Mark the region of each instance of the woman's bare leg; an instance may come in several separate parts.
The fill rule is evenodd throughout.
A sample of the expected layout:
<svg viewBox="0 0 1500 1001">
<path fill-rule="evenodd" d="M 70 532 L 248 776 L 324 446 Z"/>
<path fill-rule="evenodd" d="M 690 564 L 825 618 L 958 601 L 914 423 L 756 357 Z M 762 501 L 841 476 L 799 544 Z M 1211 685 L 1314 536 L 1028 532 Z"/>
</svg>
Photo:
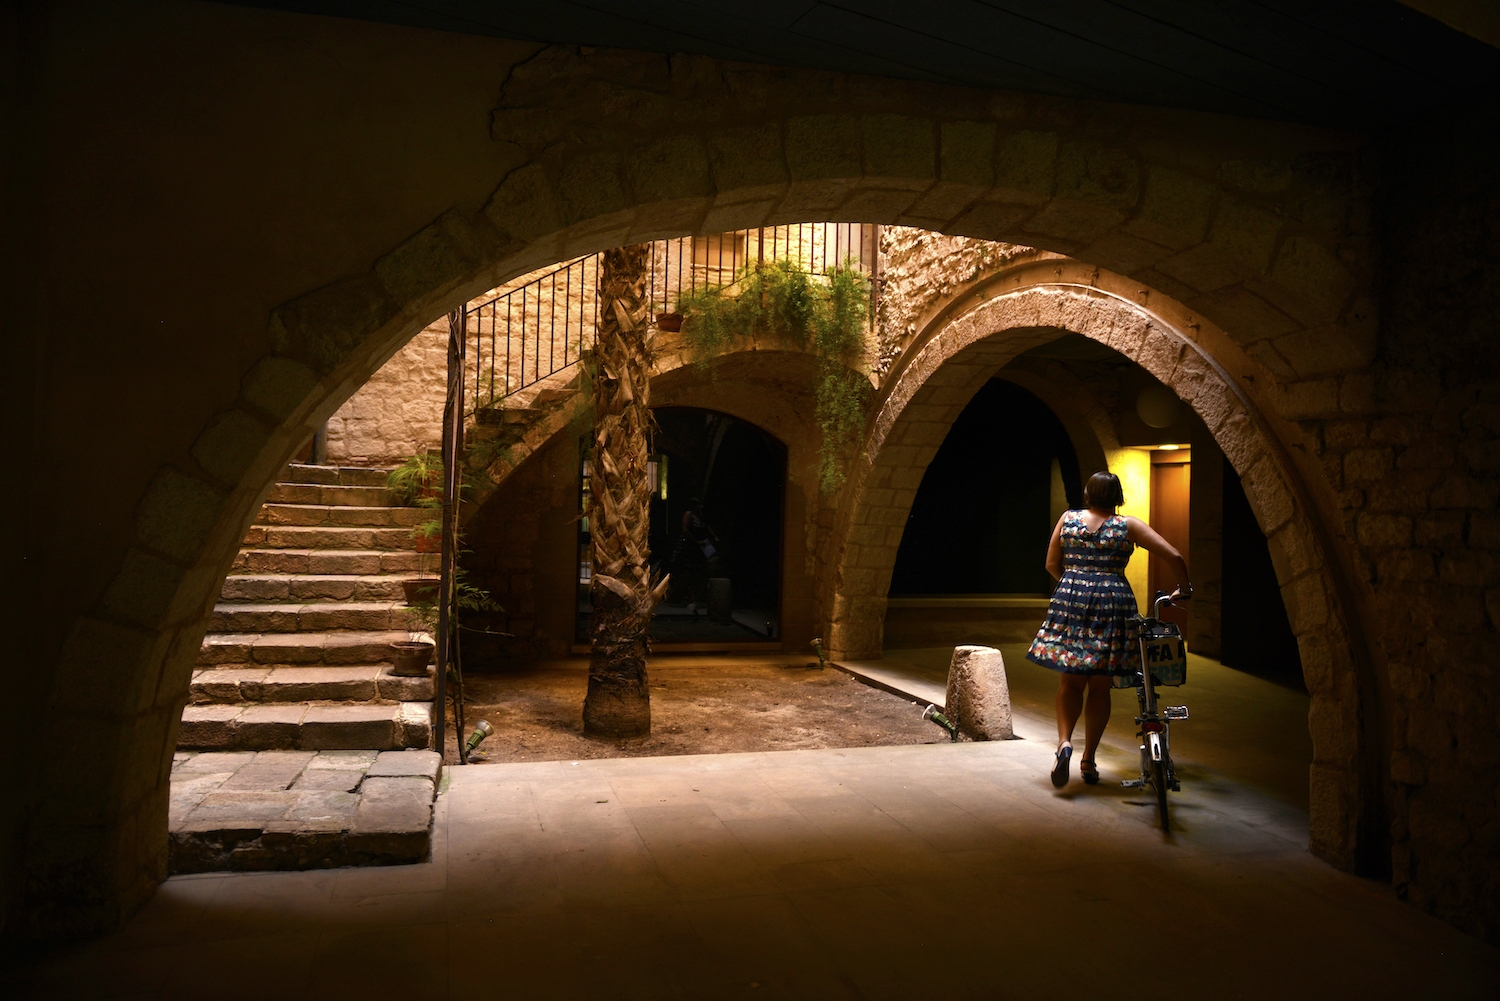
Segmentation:
<svg viewBox="0 0 1500 1001">
<path fill-rule="evenodd" d="M 1105 675 L 1087 676 L 1087 703 L 1085 715 L 1085 735 L 1086 744 L 1083 756 L 1084 761 L 1094 761 L 1097 747 L 1107 726 L 1111 713 L 1111 678 Z"/>
<path fill-rule="evenodd" d="M 1081 675 L 1062 673 L 1060 677 L 1060 682 L 1055 702 L 1058 731 L 1058 748 L 1070 741 L 1075 727 L 1084 707 L 1084 693 L 1088 677 Z"/>
</svg>

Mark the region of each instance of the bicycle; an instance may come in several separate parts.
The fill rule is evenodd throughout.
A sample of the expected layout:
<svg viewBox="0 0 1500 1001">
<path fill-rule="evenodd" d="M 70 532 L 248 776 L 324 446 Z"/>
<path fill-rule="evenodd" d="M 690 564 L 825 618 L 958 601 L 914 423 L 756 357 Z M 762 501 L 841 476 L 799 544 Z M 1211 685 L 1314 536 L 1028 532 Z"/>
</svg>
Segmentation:
<svg viewBox="0 0 1500 1001">
<path fill-rule="evenodd" d="M 1142 669 L 1133 675 L 1124 675 L 1118 687 L 1136 686 L 1140 714 L 1135 721 L 1140 727 L 1141 778 L 1122 781 L 1124 788 L 1143 788 L 1149 784 L 1155 791 L 1163 834 L 1171 833 L 1167 791 L 1180 792 L 1181 786 L 1173 768 L 1170 752 L 1169 722 L 1189 719 L 1187 706 L 1158 707 L 1156 687 L 1175 687 L 1186 683 L 1186 649 L 1177 625 L 1161 620 L 1162 606 L 1175 607 L 1173 596 L 1159 591 L 1153 601 L 1153 616 L 1134 615 L 1129 621 L 1138 631 Z"/>
</svg>

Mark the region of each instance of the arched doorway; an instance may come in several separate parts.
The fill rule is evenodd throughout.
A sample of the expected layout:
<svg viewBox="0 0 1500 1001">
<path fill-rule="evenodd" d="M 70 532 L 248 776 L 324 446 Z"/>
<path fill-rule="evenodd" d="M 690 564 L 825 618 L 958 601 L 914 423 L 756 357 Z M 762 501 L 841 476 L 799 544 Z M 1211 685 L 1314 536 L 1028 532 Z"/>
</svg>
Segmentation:
<svg viewBox="0 0 1500 1001">
<path fill-rule="evenodd" d="M 691 407 L 671 406 L 653 409 L 657 427 L 653 442 L 650 546 L 654 572 L 673 576 L 668 596 L 653 612 L 651 634 L 654 650 L 662 652 L 780 646 L 784 492 L 787 472 L 787 448 L 780 440 L 750 422 L 721 412 Z M 579 523 L 580 566 L 575 643 L 587 644 L 590 607 L 588 591 L 588 524 L 584 518 Z M 586 492 L 588 468 L 585 463 L 580 486 Z"/>
</svg>

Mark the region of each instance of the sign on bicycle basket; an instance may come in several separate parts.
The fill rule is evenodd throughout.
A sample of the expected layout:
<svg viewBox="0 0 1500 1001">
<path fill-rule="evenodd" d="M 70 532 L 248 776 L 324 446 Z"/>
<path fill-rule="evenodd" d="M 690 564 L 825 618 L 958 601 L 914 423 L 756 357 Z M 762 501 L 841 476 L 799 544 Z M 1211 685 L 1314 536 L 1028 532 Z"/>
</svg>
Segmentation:
<svg viewBox="0 0 1500 1001">
<path fill-rule="evenodd" d="M 1164 623 L 1142 639 L 1144 655 L 1152 673 L 1152 679 L 1155 686 L 1180 686 L 1185 684 L 1187 666 L 1185 644 L 1178 628 L 1171 623 Z"/>
</svg>

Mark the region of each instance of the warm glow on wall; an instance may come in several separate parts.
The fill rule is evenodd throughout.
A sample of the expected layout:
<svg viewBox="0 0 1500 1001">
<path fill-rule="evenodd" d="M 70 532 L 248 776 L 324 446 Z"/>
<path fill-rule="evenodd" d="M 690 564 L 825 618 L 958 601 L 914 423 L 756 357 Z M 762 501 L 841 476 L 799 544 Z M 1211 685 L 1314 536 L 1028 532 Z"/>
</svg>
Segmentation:
<svg viewBox="0 0 1500 1001">
<path fill-rule="evenodd" d="M 1148 521 L 1151 509 L 1150 500 L 1151 466 L 1150 448 L 1126 447 L 1106 453 L 1109 470 L 1119 476 L 1126 503 L 1120 507 L 1118 513 Z M 1125 576 L 1135 594 L 1138 601 L 1149 594 L 1148 555 L 1145 550 L 1138 548 L 1127 565 Z"/>
</svg>

